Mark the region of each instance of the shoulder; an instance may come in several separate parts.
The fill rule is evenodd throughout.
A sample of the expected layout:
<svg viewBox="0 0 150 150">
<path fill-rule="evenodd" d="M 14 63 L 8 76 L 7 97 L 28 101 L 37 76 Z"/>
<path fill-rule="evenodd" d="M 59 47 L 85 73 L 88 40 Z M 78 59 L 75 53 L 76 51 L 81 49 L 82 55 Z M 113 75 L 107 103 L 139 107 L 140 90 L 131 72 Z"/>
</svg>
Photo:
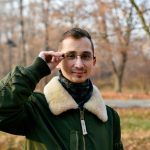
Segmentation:
<svg viewBox="0 0 150 150">
<path fill-rule="evenodd" d="M 107 105 L 106 104 L 107 115 L 108 113 L 108 118 L 112 118 L 114 122 L 115 121 L 116 123 L 116 121 L 119 122 L 120 122 L 120 117 L 117 111 L 113 108 Z"/>
</svg>

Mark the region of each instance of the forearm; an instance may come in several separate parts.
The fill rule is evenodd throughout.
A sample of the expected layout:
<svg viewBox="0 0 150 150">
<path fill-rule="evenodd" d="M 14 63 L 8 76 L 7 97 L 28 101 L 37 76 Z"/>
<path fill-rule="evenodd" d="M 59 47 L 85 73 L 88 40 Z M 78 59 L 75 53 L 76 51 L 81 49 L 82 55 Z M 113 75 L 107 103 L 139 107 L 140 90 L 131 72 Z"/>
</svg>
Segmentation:
<svg viewBox="0 0 150 150">
<path fill-rule="evenodd" d="M 63 59 L 62 54 L 57 53 L 53 52 L 41 52 L 45 55 L 42 57 L 37 57 L 33 63 L 33 64 L 27 67 L 24 67 L 18 66 L 3 79 L 0 82 L 0 130 L 11 133 L 24 135 L 30 128 L 30 126 L 33 126 L 34 122 L 33 118 L 32 117 L 33 104 L 34 96 L 33 92 L 37 84 L 43 77 L 47 75 L 52 71 L 49 70 L 54 70 L 59 62 Z M 52 60 L 50 60 L 46 61 L 45 56 L 46 55 L 52 55 Z"/>
<path fill-rule="evenodd" d="M 36 58 L 32 65 L 28 67 L 24 68 L 25 67 L 17 67 L 2 80 L 0 82 L 0 108 L 3 107 L 7 107 L 15 105 L 19 105 L 28 99 L 29 96 L 31 95 L 35 88 L 37 83 L 39 82 L 41 78 L 49 74 L 50 74 L 50 70 L 45 62 L 40 58 Z"/>
</svg>

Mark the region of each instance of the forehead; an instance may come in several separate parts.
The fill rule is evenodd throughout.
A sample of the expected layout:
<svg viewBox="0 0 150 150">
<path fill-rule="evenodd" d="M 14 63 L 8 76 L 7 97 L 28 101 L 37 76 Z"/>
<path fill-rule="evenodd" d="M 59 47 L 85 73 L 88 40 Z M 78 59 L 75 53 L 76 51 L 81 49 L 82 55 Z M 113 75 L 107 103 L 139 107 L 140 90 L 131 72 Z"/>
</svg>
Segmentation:
<svg viewBox="0 0 150 150">
<path fill-rule="evenodd" d="M 91 43 L 89 39 L 85 37 L 83 37 L 79 39 L 75 39 L 71 37 L 69 37 L 65 39 L 62 41 L 61 47 L 61 51 L 65 52 L 72 51 L 80 52 L 87 51 L 92 52 L 92 48 Z"/>
</svg>

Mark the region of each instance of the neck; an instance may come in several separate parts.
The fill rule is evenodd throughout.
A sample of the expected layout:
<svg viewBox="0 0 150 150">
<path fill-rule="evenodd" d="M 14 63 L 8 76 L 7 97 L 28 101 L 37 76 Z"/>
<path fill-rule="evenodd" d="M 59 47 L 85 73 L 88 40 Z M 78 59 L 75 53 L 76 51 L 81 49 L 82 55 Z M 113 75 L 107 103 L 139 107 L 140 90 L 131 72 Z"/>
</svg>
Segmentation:
<svg viewBox="0 0 150 150">
<path fill-rule="evenodd" d="M 66 78 L 65 78 L 61 72 L 60 70 L 59 79 L 60 82 L 63 86 L 73 98 L 79 106 L 80 107 L 82 107 L 86 101 L 87 102 L 90 98 L 91 96 L 93 91 L 93 87 L 91 82 L 88 78 L 85 82 L 81 83 L 74 83 L 70 81 Z"/>
</svg>

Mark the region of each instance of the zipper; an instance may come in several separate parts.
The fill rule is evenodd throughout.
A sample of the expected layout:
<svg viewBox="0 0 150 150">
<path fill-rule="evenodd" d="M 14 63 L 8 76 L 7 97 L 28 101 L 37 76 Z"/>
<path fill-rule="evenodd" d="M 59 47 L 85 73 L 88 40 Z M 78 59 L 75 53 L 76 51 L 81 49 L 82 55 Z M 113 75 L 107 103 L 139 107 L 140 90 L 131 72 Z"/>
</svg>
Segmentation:
<svg viewBox="0 0 150 150">
<path fill-rule="evenodd" d="M 84 135 L 82 136 L 83 138 L 83 150 L 86 150 L 85 139 Z"/>
<path fill-rule="evenodd" d="M 86 149 L 85 137 L 84 136 L 88 134 L 86 128 L 86 126 L 84 118 L 84 108 L 82 111 L 80 108 L 80 119 L 82 131 L 83 136 L 82 134 L 83 144 L 83 150 L 87 150 Z"/>
<path fill-rule="evenodd" d="M 80 108 L 80 119 L 82 130 L 83 135 L 86 135 L 87 133 L 86 126 L 84 118 L 84 108 L 82 111 Z"/>
</svg>

